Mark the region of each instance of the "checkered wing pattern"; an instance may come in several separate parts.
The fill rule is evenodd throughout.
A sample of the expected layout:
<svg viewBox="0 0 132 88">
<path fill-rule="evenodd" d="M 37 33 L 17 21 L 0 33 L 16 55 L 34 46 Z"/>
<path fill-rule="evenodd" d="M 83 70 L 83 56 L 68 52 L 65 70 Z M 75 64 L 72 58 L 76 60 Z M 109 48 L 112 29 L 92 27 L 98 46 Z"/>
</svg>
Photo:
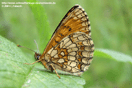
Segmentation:
<svg viewBox="0 0 132 88">
<path fill-rule="evenodd" d="M 93 41 L 92 41 L 90 36 L 89 36 L 85 33 L 81 32 L 78 32 L 71 34 L 68 36 L 64 38 L 47 53 L 50 57 L 53 65 L 54 65 L 54 67 L 60 70 L 61 70 L 72 73 L 81 73 L 87 70 L 90 64 L 90 63 L 92 60 L 94 48 L 92 47 L 94 46 Z"/>
<path fill-rule="evenodd" d="M 88 65 L 89 66 L 93 56 L 94 46 L 93 42 L 91 38 L 90 22 L 86 13 L 83 8 L 78 5 L 74 5 L 76 6 L 72 7 L 64 17 L 56 29 L 44 52 L 40 58 L 45 60 L 41 61 L 46 68 L 49 69 L 51 69 L 48 67 L 50 63 L 51 64 L 57 69 L 71 73 L 81 73 L 88 69 Z"/>
</svg>

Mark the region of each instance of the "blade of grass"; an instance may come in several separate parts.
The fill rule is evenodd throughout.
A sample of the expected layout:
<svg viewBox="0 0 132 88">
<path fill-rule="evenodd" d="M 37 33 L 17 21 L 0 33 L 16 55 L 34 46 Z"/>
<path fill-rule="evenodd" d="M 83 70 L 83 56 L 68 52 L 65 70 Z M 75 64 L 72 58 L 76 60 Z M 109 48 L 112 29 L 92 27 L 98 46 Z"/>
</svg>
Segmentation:
<svg viewBox="0 0 132 88">
<path fill-rule="evenodd" d="M 38 34 L 39 42 L 38 43 L 40 52 L 44 52 L 43 51 L 47 44 L 50 38 L 50 29 L 49 24 L 47 20 L 47 17 L 44 7 L 43 8 L 41 4 L 29 4 L 31 10 L 34 15 L 34 16 L 36 23 Z M 26 0 L 27 2 L 31 2 L 35 3 L 39 1 L 35 0 Z"/>
</svg>

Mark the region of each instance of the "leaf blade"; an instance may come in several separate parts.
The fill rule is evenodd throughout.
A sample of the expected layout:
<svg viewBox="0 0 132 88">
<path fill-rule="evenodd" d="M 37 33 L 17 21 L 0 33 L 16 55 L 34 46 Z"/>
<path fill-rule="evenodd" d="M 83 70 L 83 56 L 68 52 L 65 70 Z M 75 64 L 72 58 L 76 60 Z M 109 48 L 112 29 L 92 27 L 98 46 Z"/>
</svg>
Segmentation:
<svg viewBox="0 0 132 88">
<path fill-rule="evenodd" d="M 34 60 L 34 59 L 29 56 L 25 56 L 19 48 L 12 42 L 11 42 L 4 38 L 0 36 L 0 66 L 4 68 L 0 68 L 0 79 L 1 77 L 0 84 L 1 82 L 0 87 L 14 87 L 16 88 L 21 87 L 25 88 L 26 87 L 30 88 L 31 87 L 45 87 L 50 88 L 52 87 L 57 88 L 61 87 L 59 88 L 65 87 L 65 88 L 69 87 L 76 88 L 83 88 L 84 83 L 85 85 L 85 80 L 79 77 L 72 76 L 66 75 L 60 75 L 61 77 L 61 79 L 58 78 L 55 73 L 47 72 L 47 69 L 45 72 L 43 65 L 42 65 L 38 63 L 34 65 L 27 65 L 23 63 L 30 63 L 36 60 Z M 78 82 L 81 81 L 83 82 Z"/>
<path fill-rule="evenodd" d="M 95 54 L 97 54 L 100 53 L 101 55 L 101 52 L 105 53 L 103 57 L 107 55 L 107 58 L 110 57 L 108 58 L 112 58 L 119 61 L 126 62 L 131 62 L 132 64 L 132 57 L 128 55 L 126 55 L 122 53 L 111 50 L 105 49 L 97 49 L 97 51 L 95 52 L 99 52 Z M 99 55 L 98 54 L 98 56 L 99 56 Z"/>
</svg>

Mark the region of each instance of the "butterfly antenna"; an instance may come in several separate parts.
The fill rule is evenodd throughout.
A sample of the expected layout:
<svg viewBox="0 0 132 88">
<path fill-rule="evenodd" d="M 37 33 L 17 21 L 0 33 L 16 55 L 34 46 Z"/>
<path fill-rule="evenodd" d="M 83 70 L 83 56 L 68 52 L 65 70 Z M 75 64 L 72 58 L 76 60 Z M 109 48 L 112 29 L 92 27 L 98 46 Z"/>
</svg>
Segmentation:
<svg viewBox="0 0 132 88">
<path fill-rule="evenodd" d="M 36 53 L 35 51 L 26 47 L 19 45 L 16 46 L 21 47 L 22 47 L 32 51 Z"/>
<path fill-rule="evenodd" d="M 39 50 L 38 45 L 36 41 L 37 40 L 34 40 L 35 44 L 36 44 L 38 53 L 40 53 Z"/>
</svg>

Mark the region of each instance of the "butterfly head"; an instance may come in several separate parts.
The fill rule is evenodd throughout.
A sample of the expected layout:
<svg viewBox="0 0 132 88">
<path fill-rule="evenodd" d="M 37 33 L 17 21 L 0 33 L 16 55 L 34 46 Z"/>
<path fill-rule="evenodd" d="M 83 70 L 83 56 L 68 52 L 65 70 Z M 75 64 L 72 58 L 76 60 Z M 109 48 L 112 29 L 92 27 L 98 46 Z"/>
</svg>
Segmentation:
<svg viewBox="0 0 132 88">
<path fill-rule="evenodd" d="M 40 54 L 35 52 L 35 55 L 34 56 L 36 61 L 40 59 L 38 58 L 42 55 Z"/>
</svg>

